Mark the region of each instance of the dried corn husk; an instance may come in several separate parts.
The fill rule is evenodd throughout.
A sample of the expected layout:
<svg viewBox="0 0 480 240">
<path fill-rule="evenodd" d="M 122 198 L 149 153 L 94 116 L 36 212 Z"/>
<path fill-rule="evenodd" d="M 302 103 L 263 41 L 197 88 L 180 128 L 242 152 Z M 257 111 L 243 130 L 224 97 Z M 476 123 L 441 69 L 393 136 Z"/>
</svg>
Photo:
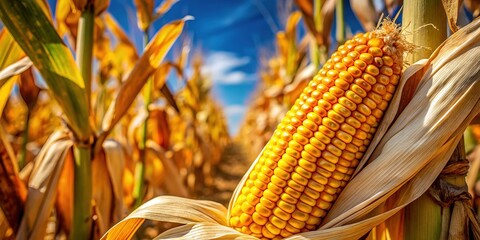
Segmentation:
<svg viewBox="0 0 480 240">
<path fill-rule="evenodd" d="M 366 154 L 355 176 L 342 192 L 325 219 L 320 230 L 298 234 L 286 239 L 358 239 L 375 227 L 403 209 L 406 205 L 419 197 L 428 189 L 444 167 L 470 121 L 480 112 L 480 25 L 480 18 L 456 32 L 433 53 L 430 59 L 417 62 L 406 70 L 402 78 L 399 88 Z M 147 203 L 138 211 L 132 214 L 116 226 L 109 230 L 104 238 L 119 236 L 132 236 L 143 219 L 150 219 L 187 224 L 170 230 L 162 234 L 157 238 L 176 237 L 180 239 L 188 239 L 195 234 L 206 238 L 246 238 L 243 234 L 214 224 L 225 225 L 226 216 L 217 214 L 226 214 L 223 207 L 212 208 L 215 204 L 211 202 L 203 202 L 184 199 L 177 199 L 169 205 L 164 203 L 173 200 L 169 197 L 159 197 Z M 181 207 L 183 211 L 179 211 L 171 215 L 165 214 Z M 231 202 L 235 199 L 240 188 L 237 187 Z M 464 215 L 459 217 L 465 220 L 469 212 L 464 210 Z M 414 84 L 417 79 L 421 79 L 419 85 Z M 411 98 L 407 92 L 415 92 Z M 243 186 L 245 177 L 238 186 Z M 200 211 L 202 218 L 197 217 Z"/>
</svg>

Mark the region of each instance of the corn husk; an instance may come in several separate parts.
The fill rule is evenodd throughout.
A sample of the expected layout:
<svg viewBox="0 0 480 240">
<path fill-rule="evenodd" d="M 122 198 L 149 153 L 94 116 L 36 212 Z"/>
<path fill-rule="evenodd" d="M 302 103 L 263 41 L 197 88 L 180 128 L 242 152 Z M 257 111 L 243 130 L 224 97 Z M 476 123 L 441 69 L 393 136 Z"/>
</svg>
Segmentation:
<svg viewBox="0 0 480 240">
<path fill-rule="evenodd" d="M 422 60 L 409 67 L 404 73 L 397 91 L 372 142 L 353 179 L 349 182 L 332 207 L 319 230 L 297 234 L 286 239 L 357 239 L 368 233 L 371 229 L 390 218 L 424 193 L 432 184 L 444 167 L 470 121 L 480 112 L 480 24 L 480 18 L 454 34 L 437 49 L 428 60 Z M 163 196 L 152 200 L 141 207 L 142 211 L 135 212 L 107 232 L 104 238 L 116 236 L 132 236 L 143 219 L 150 219 L 187 224 L 170 230 L 160 235 L 159 239 L 174 236 L 178 239 L 189 239 L 194 233 L 206 239 L 224 237 L 225 239 L 246 238 L 242 233 L 229 230 L 225 227 L 226 215 L 225 210 L 218 212 L 223 207 L 211 208 L 214 203 L 182 199 L 177 199 L 170 205 L 164 203 L 173 199 Z M 239 184 L 232 198 L 230 205 L 235 200 L 252 167 Z M 183 209 L 170 216 L 164 212 L 171 213 L 175 209 Z M 190 211 L 202 212 L 201 219 Z M 459 217 L 465 220 L 468 214 L 464 215 Z M 413 96 L 403 93 L 414 92 Z M 466 211 L 468 207 L 462 205 Z"/>
</svg>

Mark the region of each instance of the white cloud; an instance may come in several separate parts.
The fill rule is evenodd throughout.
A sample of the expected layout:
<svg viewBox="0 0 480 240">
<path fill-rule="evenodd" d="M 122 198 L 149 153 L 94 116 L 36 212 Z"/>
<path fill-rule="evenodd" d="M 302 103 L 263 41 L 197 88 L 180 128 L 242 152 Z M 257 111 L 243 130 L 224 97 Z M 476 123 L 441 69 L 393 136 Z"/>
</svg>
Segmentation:
<svg viewBox="0 0 480 240">
<path fill-rule="evenodd" d="M 235 116 L 242 115 L 245 113 L 246 109 L 246 107 L 242 105 L 229 105 L 225 107 L 225 112 L 227 116 L 231 117 Z"/>
<path fill-rule="evenodd" d="M 250 62 L 250 57 L 239 57 L 234 54 L 230 52 L 217 51 L 211 53 L 206 56 L 204 67 L 202 69 L 203 73 L 211 77 L 214 83 L 219 84 L 238 84 L 255 80 L 255 74 L 249 74 L 245 72 L 237 70 L 235 69 L 245 65 Z"/>
</svg>

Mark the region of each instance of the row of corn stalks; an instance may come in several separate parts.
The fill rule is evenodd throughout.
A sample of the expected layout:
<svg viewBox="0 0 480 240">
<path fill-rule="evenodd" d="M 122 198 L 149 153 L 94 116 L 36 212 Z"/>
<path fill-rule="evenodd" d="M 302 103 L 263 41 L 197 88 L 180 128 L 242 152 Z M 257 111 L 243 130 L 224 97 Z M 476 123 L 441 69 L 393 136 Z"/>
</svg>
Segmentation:
<svg viewBox="0 0 480 240">
<path fill-rule="evenodd" d="M 4 26 L 0 33 L 0 197 L 0 239 L 36 239 L 63 236 L 76 239 L 98 239 L 110 227 L 146 200 L 164 194 L 193 197 L 200 187 L 212 183 L 212 168 L 218 163 L 223 149 L 229 142 L 226 121 L 221 109 L 210 94 L 211 85 L 201 71 L 202 63 L 200 54 L 189 60 L 190 47 L 187 41 L 179 45 L 169 61 L 163 59 L 182 32 L 186 18 L 166 24 L 152 36 L 154 21 L 164 15 L 177 1 L 166 0 L 154 9 L 154 0 L 135 0 L 139 28 L 144 34 L 144 53 L 138 54 L 132 41 L 113 17 L 106 10 L 110 1 L 81 1 L 59 0 L 56 4 L 55 16 L 51 14 L 47 1 L 1 1 L 0 16 Z M 170 75 L 181 87 L 174 95 L 165 83 Z M 185 73 L 188 64 L 192 67 L 192 74 Z"/>
</svg>

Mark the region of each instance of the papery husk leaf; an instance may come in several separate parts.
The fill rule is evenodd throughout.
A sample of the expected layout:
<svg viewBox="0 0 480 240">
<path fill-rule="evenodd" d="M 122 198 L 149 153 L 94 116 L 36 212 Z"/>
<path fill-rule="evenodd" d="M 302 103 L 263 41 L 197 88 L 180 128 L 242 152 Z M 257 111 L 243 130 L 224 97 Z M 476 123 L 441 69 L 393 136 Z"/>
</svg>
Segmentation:
<svg viewBox="0 0 480 240">
<path fill-rule="evenodd" d="M 123 116 L 147 81 L 149 76 L 154 73 L 159 66 L 168 51 L 182 32 L 185 21 L 191 18 L 187 17 L 186 18 L 172 22 L 162 27 L 145 49 L 144 53 L 130 74 L 128 78 L 122 86 L 115 101 L 110 106 L 105 116 L 102 126 L 103 135 L 107 135 L 113 127 Z"/>
<path fill-rule="evenodd" d="M 65 132 L 55 132 L 50 137 L 45 144 L 35 160 L 36 164 L 29 180 L 27 200 L 26 199 L 24 216 L 20 228 L 18 238 L 23 239 L 29 238 L 32 239 L 40 239 L 44 237 L 49 217 L 52 211 L 61 172 L 68 154 L 71 154 L 71 150 L 73 143 Z"/>
<path fill-rule="evenodd" d="M 459 15 L 459 11 L 463 11 L 463 9 L 461 9 L 463 0 L 442 0 L 442 3 L 445 10 L 445 12 L 447 16 L 449 26 L 451 31 L 454 32 L 458 31 L 457 21 Z"/>
<path fill-rule="evenodd" d="M 216 202 L 201 200 L 195 200 L 171 196 L 160 196 L 149 201 L 141 206 L 124 219 L 109 230 L 101 239 L 130 239 L 146 218 L 150 220 L 185 224 L 192 223 L 209 223 L 222 225 L 226 225 L 226 210 L 224 206 Z"/>
<path fill-rule="evenodd" d="M 210 223 L 190 223 L 184 225 L 173 228 L 166 231 L 154 238 L 155 239 L 180 239 L 184 240 L 195 239 L 212 239 L 226 240 L 235 239 L 239 240 L 244 239 L 258 239 L 258 238 L 239 232 L 229 227 L 221 225 Z"/>
<path fill-rule="evenodd" d="M 0 1 L 0 16 L 3 22 L 17 42 L 39 71 L 69 121 L 70 126 L 77 138 L 81 141 L 86 141 L 90 136 L 87 102 L 85 90 L 84 82 L 70 50 L 58 35 L 50 21 L 43 11 L 35 1 Z"/>
</svg>

